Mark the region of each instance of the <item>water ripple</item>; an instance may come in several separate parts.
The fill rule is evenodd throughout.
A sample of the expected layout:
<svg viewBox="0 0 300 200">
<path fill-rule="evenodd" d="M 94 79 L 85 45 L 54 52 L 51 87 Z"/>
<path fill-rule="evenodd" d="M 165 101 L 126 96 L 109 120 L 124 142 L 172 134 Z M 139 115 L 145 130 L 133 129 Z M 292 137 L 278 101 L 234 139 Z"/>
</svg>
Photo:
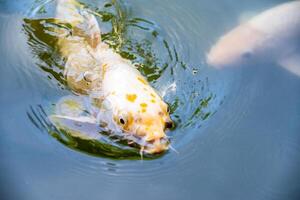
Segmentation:
<svg viewBox="0 0 300 200">
<path fill-rule="evenodd" d="M 165 174 L 172 174 L 177 170 L 191 167 L 191 161 L 199 152 L 198 146 L 202 135 L 213 120 L 216 114 L 228 97 L 232 86 L 237 83 L 238 77 L 227 76 L 210 69 L 204 62 L 205 54 L 202 43 L 206 40 L 203 36 L 196 41 L 191 41 L 191 35 L 196 38 L 199 33 L 192 27 L 198 27 L 199 20 L 188 10 L 183 10 L 177 5 L 170 7 L 169 12 L 174 15 L 179 12 L 186 17 L 178 18 L 170 16 L 166 21 L 158 16 L 159 20 L 155 21 L 145 16 L 152 16 L 158 13 L 163 13 L 164 7 L 159 7 L 155 10 L 149 9 L 145 6 L 140 10 L 126 2 L 119 7 L 128 11 L 134 18 L 129 22 L 134 24 L 127 29 L 134 38 L 127 38 L 125 44 L 113 38 L 110 32 L 103 32 L 103 38 L 123 56 L 140 65 L 140 70 L 165 98 L 170 104 L 172 115 L 177 124 L 177 128 L 169 134 L 172 139 L 172 147 L 174 148 L 160 158 L 153 160 L 140 160 L 136 161 L 100 159 L 66 151 L 58 150 L 56 154 L 64 154 L 74 167 L 70 170 L 74 173 L 89 176 L 100 172 L 113 177 L 124 177 L 123 181 L 134 179 L 141 182 L 147 177 L 155 178 Z M 40 55 L 50 54 L 49 58 L 54 55 L 50 47 L 51 42 L 44 43 L 40 40 L 45 37 L 49 38 L 49 35 L 36 35 L 35 30 L 40 30 L 44 27 L 36 27 L 39 18 L 51 16 L 46 10 L 53 11 L 53 1 L 42 1 L 29 12 L 23 28 L 29 39 L 28 43 L 36 57 L 42 59 L 35 64 L 41 67 L 39 71 L 48 77 L 53 86 L 56 86 L 55 81 L 65 84 L 57 74 L 62 74 L 62 68 L 55 59 L 45 60 Z M 53 126 L 47 123 L 47 113 L 52 110 L 50 105 L 56 103 L 52 100 L 36 109 L 36 105 L 32 105 L 32 109 L 28 114 L 32 122 L 43 131 L 49 132 Z M 85 5 L 97 15 L 105 30 L 110 30 L 105 21 L 109 18 L 111 10 L 103 11 L 94 4 L 90 3 Z M 115 25 L 122 27 L 122 20 L 130 20 L 130 15 L 124 14 Z M 232 127 L 240 118 L 230 119 L 222 123 L 228 123 Z M 36 114 L 40 108 L 46 110 L 46 115 L 40 116 Z M 153 63 L 142 64 L 149 59 L 145 56 L 151 56 Z M 138 48 L 144 48 L 147 54 L 139 54 Z M 71 148 L 81 151 L 76 145 Z M 51 135 L 58 139 L 57 134 Z M 101 3 L 97 5 L 105 5 L 105 2 Z M 121 36 L 128 37 L 121 32 Z M 142 18 L 137 15 L 141 12 Z M 47 63 L 42 67 L 41 63 Z"/>
</svg>

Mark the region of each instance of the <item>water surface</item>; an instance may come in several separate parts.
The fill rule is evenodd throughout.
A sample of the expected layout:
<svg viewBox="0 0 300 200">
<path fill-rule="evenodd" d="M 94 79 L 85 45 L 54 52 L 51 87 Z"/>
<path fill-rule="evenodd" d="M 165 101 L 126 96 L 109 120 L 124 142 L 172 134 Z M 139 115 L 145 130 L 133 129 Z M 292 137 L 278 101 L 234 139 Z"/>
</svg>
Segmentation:
<svg viewBox="0 0 300 200">
<path fill-rule="evenodd" d="M 53 75 L 45 72 L 41 67 L 45 65 L 34 51 L 24 30 L 24 18 L 37 18 L 48 14 L 37 8 L 45 1 L 0 1 L 0 55 L 1 59 L 0 88 L 1 93 L 0 100 L 1 111 L 0 116 L 0 151 L 2 158 L 0 166 L 1 191 L 6 199 L 177 199 L 298 199 L 300 186 L 298 169 L 300 158 L 300 127 L 298 122 L 300 118 L 300 78 L 276 66 L 261 66 L 243 67 L 221 71 L 214 70 L 205 64 L 205 54 L 219 37 L 239 23 L 239 18 L 245 13 L 256 13 L 286 1 L 268 0 L 238 1 L 234 0 L 212 1 L 180 0 L 125 1 L 121 4 L 129 10 L 130 16 L 149 20 L 152 24 L 142 23 L 148 30 L 130 29 L 138 42 L 145 38 L 150 42 L 157 66 L 162 68 L 166 62 L 170 66 L 158 76 L 152 67 L 144 73 L 158 91 L 162 92 L 166 91 L 166 100 L 172 105 L 176 105 L 172 116 L 178 123 L 177 128 L 169 133 L 172 138 L 172 145 L 178 152 L 170 151 L 161 157 L 153 160 L 119 160 L 90 155 L 67 147 L 34 125 L 28 116 L 31 107 L 41 106 L 46 109 L 62 97 L 70 93 Z M 102 9 L 105 1 L 84 1 L 94 8 Z M 176 82 L 176 88 L 165 89 Z M 153 31 L 159 33 L 157 38 L 153 38 Z M 202 105 L 206 105 L 206 109 L 198 111 Z M 50 6 L 45 8 L 50 12 L 54 8 Z M 139 62 L 146 61 L 142 58 L 137 58 Z"/>
</svg>

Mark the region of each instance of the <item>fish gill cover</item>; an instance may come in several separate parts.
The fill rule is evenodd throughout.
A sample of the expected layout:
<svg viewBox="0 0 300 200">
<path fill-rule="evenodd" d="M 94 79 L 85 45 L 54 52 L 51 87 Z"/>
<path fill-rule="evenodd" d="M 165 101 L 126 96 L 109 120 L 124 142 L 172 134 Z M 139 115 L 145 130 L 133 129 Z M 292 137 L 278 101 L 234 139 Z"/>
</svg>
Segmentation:
<svg viewBox="0 0 300 200">
<path fill-rule="evenodd" d="M 84 8 L 96 16 L 100 24 L 102 31 L 102 40 L 123 57 L 131 61 L 155 88 L 164 82 L 172 83 L 163 91 L 157 90 L 161 93 L 165 93 L 171 90 L 170 95 L 164 94 L 170 106 L 170 112 L 176 124 L 176 130 L 194 126 L 198 128 L 202 125 L 199 121 L 204 121 L 216 111 L 215 95 L 208 88 L 207 80 L 194 80 L 203 92 L 203 94 L 190 89 L 188 93 L 177 94 L 174 90 L 174 84 L 183 80 L 179 80 L 174 74 L 185 72 L 186 80 L 192 82 L 197 71 L 193 68 L 188 66 L 180 57 L 174 45 L 169 45 L 168 41 L 161 36 L 158 30 L 158 25 L 152 21 L 134 16 L 132 11 L 129 5 L 122 1 L 113 0 L 105 3 L 103 7 L 99 8 L 93 5 L 80 2 Z M 66 61 L 60 55 L 59 50 L 56 44 L 58 36 L 54 29 L 65 29 L 72 35 L 72 25 L 65 23 L 60 23 L 51 16 L 51 12 L 54 6 L 52 1 L 43 2 L 37 1 L 30 13 L 30 17 L 24 19 L 23 29 L 28 39 L 28 43 L 36 60 L 36 65 L 42 70 L 44 76 L 49 79 L 52 84 L 56 85 L 62 90 L 69 90 L 64 75 L 64 66 Z M 127 140 L 115 134 L 104 131 L 99 131 L 100 139 L 90 139 L 79 137 L 71 130 L 54 126 L 48 117 L 53 111 L 55 104 L 42 105 L 31 106 L 27 114 L 31 122 L 42 131 L 45 131 L 61 143 L 70 148 L 90 155 L 115 159 L 140 159 L 140 152 L 136 143 L 132 143 L 129 145 Z M 145 154 L 143 159 L 149 159 L 158 158 L 164 154 L 153 155 Z"/>
</svg>

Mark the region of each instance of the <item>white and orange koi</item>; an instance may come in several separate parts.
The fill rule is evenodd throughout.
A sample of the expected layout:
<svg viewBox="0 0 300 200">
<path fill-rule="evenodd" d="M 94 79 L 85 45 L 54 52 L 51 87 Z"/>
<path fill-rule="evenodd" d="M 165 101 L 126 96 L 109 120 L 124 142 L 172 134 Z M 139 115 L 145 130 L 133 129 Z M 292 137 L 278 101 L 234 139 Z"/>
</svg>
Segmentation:
<svg viewBox="0 0 300 200">
<path fill-rule="evenodd" d="M 207 63 L 216 68 L 222 68 L 247 65 L 264 64 L 274 64 L 279 65 L 300 77 L 300 1 L 296 0 L 278 5 L 263 12 L 255 16 L 245 23 L 238 26 L 220 38 L 216 44 L 211 49 L 207 55 Z"/>
<path fill-rule="evenodd" d="M 174 124 L 170 118 L 167 105 L 136 68 L 130 61 L 123 58 L 101 40 L 101 32 L 95 16 L 93 15 L 74 0 L 58 0 L 56 12 L 56 17 L 58 21 L 72 25 L 71 35 L 68 31 L 58 31 L 59 37 L 58 46 L 62 55 L 66 59 L 65 72 L 65 76 L 67 83 L 71 90 L 79 96 L 87 96 L 89 100 L 89 105 L 84 108 L 80 108 L 83 104 L 73 98 L 65 98 L 57 106 L 55 115 L 52 116 L 53 121 L 66 120 L 72 120 L 78 122 L 86 122 L 99 125 L 104 124 L 108 129 L 113 130 L 120 131 L 131 140 L 136 141 L 138 140 L 141 147 L 141 152 L 150 153 L 159 153 L 168 149 L 169 145 L 169 141 L 165 131 Z M 79 113 L 75 110 L 87 110 L 92 115 L 82 116 L 83 111 Z"/>
</svg>

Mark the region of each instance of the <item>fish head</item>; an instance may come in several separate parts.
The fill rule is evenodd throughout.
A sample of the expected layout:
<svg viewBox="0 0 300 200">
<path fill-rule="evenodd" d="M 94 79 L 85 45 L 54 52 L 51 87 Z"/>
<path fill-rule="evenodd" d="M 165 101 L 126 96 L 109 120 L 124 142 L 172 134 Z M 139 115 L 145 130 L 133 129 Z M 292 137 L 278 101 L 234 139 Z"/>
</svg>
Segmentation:
<svg viewBox="0 0 300 200">
<path fill-rule="evenodd" d="M 227 67 L 232 67 L 244 65 L 251 63 L 257 59 L 257 50 L 261 43 L 263 39 L 263 34 L 254 28 L 249 24 L 244 24 L 234 29 L 219 39 L 217 43 L 213 46 L 207 55 L 207 63 L 212 66 L 219 69 Z"/>
<path fill-rule="evenodd" d="M 126 135 L 125 136 L 131 141 L 133 141 L 141 146 L 141 150 L 146 153 L 152 154 L 159 153 L 163 152 L 168 149 L 169 143 L 168 137 L 165 133 L 167 129 L 170 129 L 174 126 L 169 114 L 168 106 L 161 98 L 157 98 L 155 102 L 150 100 L 149 102 L 146 101 L 133 103 L 126 108 L 121 109 L 116 111 L 113 118 L 115 122 Z"/>
<path fill-rule="evenodd" d="M 116 126 L 124 133 L 125 138 L 138 144 L 143 152 L 151 154 L 160 153 L 168 149 L 169 141 L 165 130 L 170 129 L 174 126 L 169 113 L 169 107 L 150 85 L 140 76 L 135 80 L 141 80 L 133 83 L 134 87 L 122 88 L 115 92 L 107 98 L 112 106 L 113 114 L 112 118 Z M 140 84 L 141 81 L 145 84 Z"/>
</svg>

